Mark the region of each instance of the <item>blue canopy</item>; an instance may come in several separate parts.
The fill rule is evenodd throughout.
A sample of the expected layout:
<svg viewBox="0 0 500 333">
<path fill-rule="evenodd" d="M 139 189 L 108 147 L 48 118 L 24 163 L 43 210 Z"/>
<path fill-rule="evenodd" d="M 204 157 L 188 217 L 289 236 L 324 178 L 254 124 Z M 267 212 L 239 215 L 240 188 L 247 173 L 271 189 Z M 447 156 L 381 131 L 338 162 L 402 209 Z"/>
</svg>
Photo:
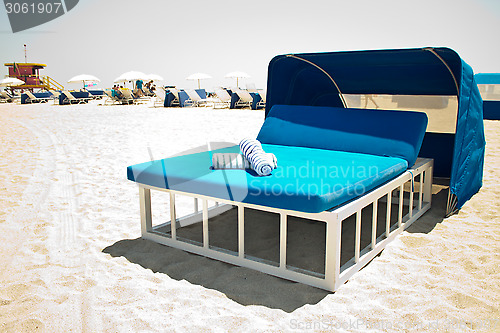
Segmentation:
<svg viewBox="0 0 500 333">
<path fill-rule="evenodd" d="M 483 118 L 490 120 L 500 120 L 500 99 L 497 94 L 492 100 L 491 95 L 487 97 L 483 96 Z M 479 73 L 474 75 L 475 80 L 478 85 L 500 85 L 500 73 Z M 488 95 L 490 93 L 482 91 Z"/>
<path fill-rule="evenodd" d="M 474 75 L 477 84 L 500 84 L 500 73 L 478 73 Z"/>
<path fill-rule="evenodd" d="M 455 133 L 426 133 L 419 156 L 434 158 L 434 176 L 450 177 L 450 189 L 448 201 L 447 214 L 454 213 L 479 190 L 482 185 L 485 141 L 484 137 L 482 100 L 475 82 L 472 68 L 462 60 L 456 52 L 448 48 L 429 48 L 316 53 L 279 55 L 273 58 L 269 64 L 267 90 L 266 117 L 273 104 L 347 107 L 343 94 L 429 95 L 444 96 L 456 96 L 458 100 L 457 120 Z"/>
</svg>

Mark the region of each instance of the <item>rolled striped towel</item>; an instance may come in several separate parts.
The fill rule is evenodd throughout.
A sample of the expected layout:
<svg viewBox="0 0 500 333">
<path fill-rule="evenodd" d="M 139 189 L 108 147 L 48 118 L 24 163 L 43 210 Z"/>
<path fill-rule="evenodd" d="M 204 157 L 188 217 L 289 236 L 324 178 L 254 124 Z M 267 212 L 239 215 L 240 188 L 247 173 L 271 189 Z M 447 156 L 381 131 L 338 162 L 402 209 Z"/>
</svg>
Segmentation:
<svg viewBox="0 0 500 333">
<path fill-rule="evenodd" d="M 273 167 L 273 169 L 276 169 L 278 165 L 276 156 L 272 153 L 265 153 L 269 162 Z"/>
<path fill-rule="evenodd" d="M 212 165 L 213 169 L 250 169 L 251 165 L 244 155 L 240 153 L 214 153 L 212 156 Z"/>
<path fill-rule="evenodd" d="M 240 148 L 243 154 L 250 163 L 251 167 L 258 175 L 262 176 L 266 176 L 271 174 L 273 169 L 277 168 L 277 160 L 275 155 L 271 153 L 265 153 L 260 142 L 257 140 L 245 138 L 240 143 Z"/>
<path fill-rule="evenodd" d="M 255 151 L 259 151 L 263 150 L 262 147 L 261 143 L 257 140 L 248 138 L 244 138 L 239 142 L 240 149 L 244 156 L 247 157 L 253 152 Z"/>
</svg>

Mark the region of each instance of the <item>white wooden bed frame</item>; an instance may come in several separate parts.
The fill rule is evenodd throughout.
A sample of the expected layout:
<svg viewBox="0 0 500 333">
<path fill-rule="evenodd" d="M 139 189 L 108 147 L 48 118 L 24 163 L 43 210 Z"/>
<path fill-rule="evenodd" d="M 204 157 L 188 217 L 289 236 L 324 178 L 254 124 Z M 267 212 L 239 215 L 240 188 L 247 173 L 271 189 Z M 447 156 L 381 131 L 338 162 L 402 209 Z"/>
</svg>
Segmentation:
<svg viewBox="0 0 500 333">
<path fill-rule="evenodd" d="M 320 213 L 307 213 L 238 202 L 150 186 L 139 183 L 140 209 L 142 238 L 214 259 L 263 272 L 268 274 L 331 291 L 335 291 L 386 247 L 386 245 L 427 211 L 431 208 L 433 159 L 419 158 L 413 167 L 394 179 L 345 204 Z M 326 222 L 325 270 L 323 274 L 287 265 L 287 216 L 292 216 Z M 245 255 L 244 208 L 248 208 L 280 214 L 280 262 L 273 265 L 266 260 Z M 238 212 L 238 252 L 210 246 L 208 223 L 209 219 L 233 208 L 236 205 Z M 342 222 L 356 213 L 355 257 L 340 267 Z M 170 193 L 170 221 L 153 227 L 151 209 L 151 189 Z M 371 244 L 361 250 L 361 210 L 373 203 Z M 177 228 L 202 222 L 203 243 L 190 240 L 187 241 L 177 236 Z M 175 198 L 176 194 L 194 197 L 194 213 L 180 218 L 176 218 Z M 378 208 L 379 200 L 387 202 L 387 209 L 385 220 L 385 233 L 377 238 Z M 398 222 L 391 227 L 391 207 L 398 204 Z M 404 184 L 410 181 L 412 189 L 409 194 L 409 199 L 404 199 Z M 393 202 L 392 193 L 399 188 L 399 194 Z M 409 205 L 407 214 L 403 217 L 403 205 Z M 413 185 L 419 175 L 418 189 L 413 190 Z M 208 200 L 217 202 L 215 206 L 208 207 Z M 202 209 L 198 210 L 198 200 L 202 201 Z M 159 230 L 167 228 L 167 233 Z M 172 228 L 171 222 L 175 220 Z"/>
</svg>

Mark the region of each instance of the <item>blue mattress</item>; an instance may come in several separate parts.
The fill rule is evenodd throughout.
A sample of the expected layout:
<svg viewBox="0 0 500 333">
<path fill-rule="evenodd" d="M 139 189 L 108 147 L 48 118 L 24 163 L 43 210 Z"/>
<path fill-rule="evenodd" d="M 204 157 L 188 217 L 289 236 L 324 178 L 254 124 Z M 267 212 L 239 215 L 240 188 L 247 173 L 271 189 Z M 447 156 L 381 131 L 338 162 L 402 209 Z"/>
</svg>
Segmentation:
<svg viewBox="0 0 500 333">
<path fill-rule="evenodd" d="M 251 170 L 211 170 L 211 153 L 205 152 L 169 158 L 134 165 L 127 167 L 127 176 L 129 180 L 156 187 L 181 191 L 241 202 L 278 208 L 314 213 L 321 212 L 346 202 L 392 179 L 406 170 L 409 163 L 403 158 L 303 147 L 294 147 L 271 144 L 263 144 L 263 149 L 276 155 L 278 162 L 278 168 L 274 170 L 271 176 L 259 177 Z M 240 147 L 235 146 L 211 152 L 238 152 Z"/>
</svg>

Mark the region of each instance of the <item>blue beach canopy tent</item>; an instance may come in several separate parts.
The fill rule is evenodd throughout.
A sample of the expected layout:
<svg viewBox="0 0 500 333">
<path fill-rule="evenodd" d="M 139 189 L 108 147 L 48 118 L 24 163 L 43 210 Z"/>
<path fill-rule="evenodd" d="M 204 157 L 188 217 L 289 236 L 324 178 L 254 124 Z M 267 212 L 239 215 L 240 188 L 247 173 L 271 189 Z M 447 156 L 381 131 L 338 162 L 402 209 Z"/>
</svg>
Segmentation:
<svg viewBox="0 0 500 333">
<path fill-rule="evenodd" d="M 477 73 L 474 77 L 479 89 L 481 96 L 483 100 L 483 115 L 484 119 L 493 120 L 500 120 L 500 73 Z"/>
<path fill-rule="evenodd" d="M 485 141 L 483 122 L 483 103 L 470 66 L 464 62 L 456 52 L 448 48 L 428 48 L 294 54 L 280 55 L 273 58 L 269 64 L 266 109 L 266 118 L 273 105 L 290 105 L 331 106 L 349 108 L 374 108 L 400 110 L 415 110 L 427 113 L 429 123 L 419 156 L 434 159 L 434 176 L 450 178 L 450 184 L 446 214 L 450 215 L 458 211 L 482 186 Z"/>
</svg>

